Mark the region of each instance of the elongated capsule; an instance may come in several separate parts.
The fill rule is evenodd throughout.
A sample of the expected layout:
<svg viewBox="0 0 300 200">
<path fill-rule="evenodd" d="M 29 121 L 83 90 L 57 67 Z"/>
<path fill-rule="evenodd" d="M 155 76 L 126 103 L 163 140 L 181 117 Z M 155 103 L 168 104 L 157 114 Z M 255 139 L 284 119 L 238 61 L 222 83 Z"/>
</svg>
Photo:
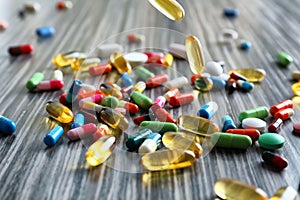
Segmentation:
<svg viewBox="0 0 300 200">
<path fill-rule="evenodd" d="M 81 52 L 73 51 L 69 52 L 68 52 L 56 55 L 57 56 L 53 57 L 52 61 L 54 65 L 59 68 L 62 67 L 70 65 L 74 62 L 79 59 L 84 59 L 88 56 L 87 55 Z"/>
<path fill-rule="evenodd" d="M 201 73 L 204 70 L 205 66 L 205 62 L 201 44 L 199 40 L 196 36 L 192 35 L 186 38 L 185 43 L 187 56 L 191 71 L 193 72 L 191 73 L 197 74 Z"/>
<path fill-rule="evenodd" d="M 229 77 L 235 80 L 239 80 L 248 81 L 248 79 L 242 75 L 234 71 L 232 71 L 229 75 L 231 76 Z"/>
<path fill-rule="evenodd" d="M 169 103 L 170 98 L 175 96 L 181 93 L 179 92 L 178 88 L 174 88 L 170 90 L 163 95 Z"/>
<path fill-rule="evenodd" d="M 152 131 L 148 128 L 146 128 L 142 130 L 135 134 L 130 136 L 127 140 L 126 143 L 126 147 L 131 151 L 137 150 L 140 146 L 145 140 L 146 138 L 152 134 Z"/>
<path fill-rule="evenodd" d="M 174 57 L 183 59 L 187 59 L 186 49 L 185 45 L 177 43 L 171 43 L 169 46 L 169 51 Z"/>
<path fill-rule="evenodd" d="M 101 110 L 96 112 L 97 117 L 99 122 L 101 122 L 101 121 L 105 123 L 109 126 L 113 128 L 118 128 L 124 131 L 128 128 L 129 124 L 128 120 L 119 112 L 113 109 L 107 107 L 103 107 L 105 108 Z"/>
<path fill-rule="evenodd" d="M 44 138 L 44 142 L 47 146 L 51 146 L 55 145 L 64 132 L 64 130 L 61 126 L 57 126 L 55 127 L 48 133 L 47 134 Z"/>
<path fill-rule="evenodd" d="M 132 91 L 136 91 L 140 93 L 144 92 L 144 91 L 146 88 L 146 83 L 142 81 L 137 82 L 134 86 L 133 85 Z"/>
<path fill-rule="evenodd" d="M 218 109 L 218 105 L 214 102 L 210 102 L 206 104 L 201 108 L 200 109 L 197 113 L 197 115 L 204 118 L 209 119 L 213 116 Z"/>
<path fill-rule="evenodd" d="M 171 106 L 176 107 L 182 106 L 183 105 L 188 104 L 194 101 L 194 94 L 192 92 L 188 92 L 188 93 L 179 94 L 175 96 L 170 97 L 169 101 L 168 102 Z"/>
<path fill-rule="evenodd" d="M 140 125 L 140 123 L 142 123 L 144 121 L 150 121 L 155 117 L 151 115 L 153 114 L 146 114 L 144 115 L 138 116 L 133 119 L 133 120 L 136 125 Z"/>
<path fill-rule="evenodd" d="M 54 35 L 55 33 L 55 28 L 51 26 L 43 26 L 45 27 L 40 27 L 36 29 L 36 33 L 39 37 L 44 38 L 50 37 Z"/>
<path fill-rule="evenodd" d="M 123 52 L 123 47 L 119 44 L 115 43 L 111 43 L 109 44 L 101 44 L 101 45 L 97 47 L 97 52 L 99 57 L 102 58 L 108 58 L 115 52 Z"/>
<path fill-rule="evenodd" d="M 166 82 L 168 81 L 168 75 L 166 74 L 160 74 L 156 75 L 147 79 L 146 82 L 146 87 L 149 88 L 154 88 L 162 85 Z"/>
<path fill-rule="evenodd" d="M 139 126 L 140 129 L 142 130 L 148 128 L 152 130 L 154 132 L 158 132 L 162 134 L 166 132 L 176 132 L 178 131 L 178 127 L 173 123 L 167 122 L 149 121 L 143 121 Z"/>
<path fill-rule="evenodd" d="M 269 200 L 297 200 L 298 196 L 297 191 L 293 188 L 289 186 L 284 186 L 286 187 L 282 187 L 278 189 L 275 193 Z"/>
<path fill-rule="evenodd" d="M 294 115 L 294 110 L 291 108 L 286 108 L 288 109 L 281 110 L 275 113 L 274 116 L 275 119 L 279 118 L 283 120 L 284 121 L 288 119 Z"/>
<path fill-rule="evenodd" d="M 241 121 L 243 121 L 243 119 L 248 118 L 258 118 L 262 119 L 266 118 L 269 114 L 269 113 L 268 109 L 264 106 L 260 106 L 247 110 L 244 111 L 239 114 L 238 119 Z"/>
<path fill-rule="evenodd" d="M 261 200 L 268 200 L 267 194 L 261 189 L 251 185 L 246 184 L 236 180 L 227 178 L 221 178 L 216 181 L 214 186 L 214 190 L 217 196 L 223 199 L 238 200 L 242 199 Z"/>
<path fill-rule="evenodd" d="M 60 1 L 56 3 L 56 6 L 58 10 L 62 10 L 71 9 L 73 7 L 73 3 L 70 1 Z"/>
<path fill-rule="evenodd" d="M 93 96 L 91 96 L 80 100 L 79 102 L 79 106 L 82 107 L 83 103 L 86 102 L 93 102 L 99 104 L 103 98 L 103 95 L 101 94 L 96 94 Z"/>
<path fill-rule="evenodd" d="M 63 81 L 63 74 L 61 70 L 56 70 L 53 72 L 52 79 L 53 80 L 59 80 Z"/>
<path fill-rule="evenodd" d="M 223 116 L 221 120 L 222 120 L 223 127 L 222 132 L 225 132 L 230 129 L 235 129 L 237 128 L 231 117 L 228 115 L 224 115 L 226 116 Z"/>
<path fill-rule="evenodd" d="M 94 133 L 95 131 L 96 133 L 97 128 L 95 124 L 91 123 L 84 125 L 83 126 L 72 129 L 67 132 L 67 136 L 69 139 L 69 140 L 73 141 L 84 138 L 85 137 Z"/>
<path fill-rule="evenodd" d="M 157 110 L 158 109 L 163 108 L 166 102 L 166 98 L 164 96 L 160 96 L 158 97 L 157 97 L 155 101 L 154 100 L 153 104 L 150 109 L 153 111 Z"/>
<path fill-rule="evenodd" d="M 30 54 L 32 53 L 34 49 L 33 45 L 29 44 L 23 44 L 25 45 L 15 46 L 9 47 L 8 51 L 11 56 L 17 56 L 25 54 Z"/>
<path fill-rule="evenodd" d="M 98 120 L 96 116 L 94 115 L 96 114 L 92 114 L 82 109 L 81 108 L 80 113 L 82 113 L 84 115 L 84 119 L 86 124 L 91 123 L 98 124 Z"/>
<path fill-rule="evenodd" d="M 99 94 L 103 96 L 100 90 L 95 90 L 93 91 L 92 91 L 84 93 L 79 93 L 77 97 L 77 99 L 79 102 L 83 99 L 97 95 L 99 95 Z"/>
<path fill-rule="evenodd" d="M 97 166 L 101 164 L 107 160 L 110 156 L 112 153 L 114 145 L 116 139 L 114 136 L 110 135 L 107 135 L 100 138 L 89 147 L 87 152 L 86 153 L 86 160 L 89 165 L 93 166 Z"/>
<path fill-rule="evenodd" d="M 126 87 L 132 85 L 133 83 L 131 78 L 127 72 L 123 72 L 123 74 L 122 72 L 120 76 L 122 83 L 121 81 L 122 87 Z"/>
<path fill-rule="evenodd" d="M 163 151 L 159 151 L 145 154 L 142 158 L 142 165 L 147 169 L 153 171 L 157 171 L 175 169 L 183 168 L 191 166 L 195 161 L 195 155 L 192 151 L 186 150 L 161 150 Z"/>
<path fill-rule="evenodd" d="M 107 125 L 103 124 L 102 124 L 98 127 L 96 132 L 94 132 L 93 137 L 94 141 L 96 141 L 101 137 L 108 134 L 109 129 Z"/>
<path fill-rule="evenodd" d="M 128 34 L 127 37 L 128 42 L 131 43 L 140 43 L 145 40 L 145 36 L 140 34 Z"/>
<path fill-rule="evenodd" d="M 129 62 L 132 67 L 138 67 L 138 66 L 146 63 L 148 59 L 148 56 L 143 53 L 139 52 L 133 52 L 129 53 L 125 55 L 124 56 L 125 59 Z"/>
<path fill-rule="evenodd" d="M 42 91 L 57 90 L 59 90 L 63 88 L 64 86 L 64 82 L 60 80 L 50 80 L 46 81 L 42 81 L 37 85 L 37 89 L 41 90 Z"/>
<path fill-rule="evenodd" d="M 271 132 L 277 132 L 283 124 L 283 120 L 280 118 L 278 118 L 274 120 L 268 127 L 268 131 Z"/>
<path fill-rule="evenodd" d="M 46 105 L 46 110 L 52 118 L 53 118 L 58 121 L 62 123 L 69 123 L 73 121 L 74 116 L 72 111 L 68 108 L 62 104 L 56 101 L 48 101 Z"/>
<path fill-rule="evenodd" d="M 118 51 L 111 54 L 110 58 L 110 62 L 113 67 L 117 69 L 117 70 L 120 74 L 124 72 L 131 73 L 131 67 L 127 60 L 124 58 L 121 52 Z"/>
<path fill-rule="evenodd" d="M 113 69 L 112 68 L 111 64 L 99 64 L 101 65 L 94 66 L 89 68 L 89 74 L 93 76 L 95 76 L 108 73 L 109 72 Z"/>
<path fill-rule="evenodd" d="M 155 76 L 155 74 L 150 71 L 146 68 L 142 66 L 140 66 L 135 69 L 135 73 L 141 80 L 146 81 L 147 79 Z"/>
<path fill-rule="evenodd" d="M 236 149 L 246 149 L 252 145 L 252 141 L 250 137 L 246 135 L 230 134 L 231 133 L 216 132 L 211 136 L 210 140 L 215 147 L 229 148 Z"/>
<path fill-rule="evenodd" d="M 74 121 L 72 122 L 71 129 L 72 129 L 83 126 L 84 124 L 84 115 L 80 113 L 77 113 L 74 118 Z"/>
<path fill-rule="evenodd" d="M 278 103 L 274 105 L 270 108 L 270 113 L 273 117 L 275 113 L 281 110 L 289 108 L 293 108 L 293 103 L 292 101 L 288 99 L 289 100 L 285 100 Z"/>
<path fill-rule="evenodd" d="M 26 84 L 26 88 L 31 91 L 32 91 L 36 88 L 39 83 L 43 81 L 44 77 L 45 76 L 41 73 L 39 72 L 36 72 L 28 81 Z"/>
<path fill-rule="evenodd" d="M 256 129 L 229 129 L 225 132 L 227 133 L 236 134 L 242 135 L 246 135 L 248 136 L 252 139 L 252 143 L 253 143 L 258 140 L 259 136 L 260 136 L 260 132 Z"/>
<path fill-rule="evenodd" d="M 13 134 L 16 130 L 17 127 L 15 122 L 12 120 L 1 115 L 0 116 L 0 133 L 5 133 L 3 134 L 9 135 Z"/>
<path fill-rule="evenodd" d="M 122 100 L 118 103 L 117 107 L 125 108 L 129 113 L 134 114 L 138 112 L 139 110 L 139 108 L 136 104 Z"/>
<path fill-rule="evenodd" d="M 81 108 L 82 109 L 91 113 L 95 113 L 96 111 L 100 111 L 105 108 L 104 106 L 100 105 L 97 104 L 93 102 L 86 101 L 82 103 Z"/>
<path fill-rule="evenodd" d="M 104 106 L 110 107 L 112 108 L 116 108 L 118 106 L 119 102 L 119 101 L 116 97 L 112 96 L 105 96 L 101 101 L 101 105 Z"/>
<path fill-rule="evenodd" d="M 254 84 L 250 82 L 241 80 L 237 80 L 237 84 L 238 88 L 242 90 L 242 91 L 249 92 L 254 88 Z"/>
<path fill-rule="evenodd" d="M 161 141 L 161 135 L 158 133 L 151 133 L 146 139 L 140 146 L 138 150 L 139 154 L 144 154 L 148 153 L 155 152 L 157 148 Z"/>
<path fill-rule="evenodd" d="M 170 113 L 163 108 L 159 108 L 155 110 L 154 113 L 157 119 L 162 122 L 170 122 L 176 124 L 176 121 Z"/>
<path fill-rule="evenodd" d="M 133 93 L 132 91 L 131 98 L 137 105 L 143 109 L 145 109 L 145 110 L 150 108 L 151 107 L 153 103 L 151 99 L 145 95 L 136 91 L 134 91 Z"/>
<path fill-rule="evenodd" d="M 249 82 L 258 82 L 262 81 L 265 78 L 266 74 L 265 70 L 261 69 L 249 68 L 238 68 L 240 69 L 235 69 L 230 71 L 229 74 L 232 74 L 230 73 L 235 72 L 243 76 L 248 79 Z"/>
<path fill-rule="evenodd" d="M 66 99 L 68 103 L 71 103 L 75 101 L 78 95 L 80 90 L 82 87 L 82 82 L 79 80 L 74 80 L 71 86 L 67 95 Z"/>
<path fill-rule="evenodd" d="M 183 19 L 185 15 L 185 13 L 183 7 L 175 0 L 148 0 L 150 4 L 167 17 L 172 20 L 179 21 Z"/>
<path fill-rule="evenodd" d="M 288 166 L 288 162 L 285 158 L 281 157 L 281 156 L 269 151 L 264 151 L 262 155 L 262 159 L 268 164 L 273 166 L 279 170 L 282 170 Z"/>
<path fill-rule="evenodd" d="M 182 88 L 187 85 L 188 85 L 188 79 L 186 77 L 182 76 L 177 78 L 176 78 L 172 80 L 166 82 L 162 85 L 168 89 L 178 88 L 178 89 Z"/>
</svg>

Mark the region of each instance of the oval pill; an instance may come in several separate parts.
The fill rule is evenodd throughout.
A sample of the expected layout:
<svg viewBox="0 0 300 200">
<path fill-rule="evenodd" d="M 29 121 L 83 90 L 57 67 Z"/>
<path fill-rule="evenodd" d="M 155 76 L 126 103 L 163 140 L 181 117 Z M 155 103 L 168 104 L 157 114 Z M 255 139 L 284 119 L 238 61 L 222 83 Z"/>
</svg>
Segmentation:
<svg viewBox="0 0 300 200">
<path fill-rule="evenodd" d="M 167 17 L 172 20 L 179 21 L 183 19 L 185 15 L 185 12 L 182 6 L 175 0 L 148 0 L 149 3 L 159 11 Z"/>
<path fill-rule="evenodd" d="M 292 63 L 293 62 L 293 58 L 291 56 L 284 52 L 279 52 L 277 55 L 277 60 L 278 64 L 282 65 L 280 66 L 285 66 L 285 67 Z"/>
<path fill-rule="evenodd" d="M 252 141 L 250 137 L 246 135 L 242 135 L 234 134 L 220 132 L 216 132 L 211 136 L 210 140 L 214 146 L 215 145 L 217 147 L 227 148 L 240 149 L 246 149 L 252 145 Z"/>
<path fill-rule="evenodd" d="M 6 135 L 10 135 L 14 133 L 15 132 L 17 127 L 15 122 L 12 120 L 1 115 L 0 116 L 0 132 L 6 134 Z"/>
<path fill-rule="evenodd" d="M 51 146 L 55 145 L 64 132 L 64 130 L 61 126 L 57 126 L 55 127 L 48 133 L 47 134 L 44 138 L 44 142 L 47 146 Z"/>
<path fill-rule="evenodd" d="M 43 26 L 45 27 L 40 27 L 36 29 L 36 33 L 39 37 L 44 38 L 50 37 L 54 35 L 55 33 L 55 28 L 51 26 Z"/>
<path fill-rule="evenodd" d="M 258 118 L 247 118 L 242 121 L 242 127 L 245 129 L 256 129 L 260 131 L 260 132 L 264 131 L 264 130 L 266 127 L 266 122 Z"/>
<path fill-rule="evenodd" d="M 204 69 L 205 65 L 204 57 L 201 44 L 199 40 L 196 36 L 192 35 L 186 38 L 185 43 L 187 56 L 191 71 L 193 72 L 191 73 L 197 74 L 201 73 Z"/>
<path fill-rule="evenodd" d="M 267 149 L 273 150 L 278 149 L 282 147 L 283 147 L 284 143 L 285 143 L 285 139 L 280 135 L 275 133 L 265 133 L 261 135 L 260 136 L 258 140 L 258 144 L 259 142 L 260 147 Z"/>
<path fill-rule="evenodd" d="M 265 70 L 261 69 L 247 68 L 238 68 L 240 69 L 235 69 L 230 71 L 229 74 L 232 74 L 230 73 L 235 72 L 242 75 L 243 76 L 248 79 L 249 82 L 258 82 L 262 81 L 265 77 L 266 73 Z"/>
<path fill-rule="evenodd" d="M 223 69 L 219 63 L 218 62 L 210 61 L 208 62 L 207 62 L 205 66 L 206 72 L 207 72 L 212 76 L 218 76 L 222 74 L 223 73 Z"/>
<path fill-rule="evenodd" d="M 231 8 L 225 8 L 223 11 L 224 16 L 231 18 L 236 17 L 239 15 L 239 10 Z"/>
<path fill-rule="evenodd" d="M 130 52 L 132 53 L 125 54 L 124 57 L 130 64 L 133 67 L 143 64 L 145 64 L 147 62 L 148 58 L 148 56 L 143 53 L 139 52 Z"/>
</svg>

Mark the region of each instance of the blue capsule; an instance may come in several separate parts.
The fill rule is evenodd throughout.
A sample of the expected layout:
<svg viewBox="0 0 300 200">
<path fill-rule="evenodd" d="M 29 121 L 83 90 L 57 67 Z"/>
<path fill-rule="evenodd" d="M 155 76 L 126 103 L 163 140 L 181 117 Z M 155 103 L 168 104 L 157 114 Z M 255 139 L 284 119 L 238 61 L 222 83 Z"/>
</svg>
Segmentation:
<svg viewBox="0 0 300 200">
<path fill-rule="evenodd" d="M 123 74 L 122 72 L 120 76 L 122 83 L 122 87 L 127 87 L 131 85 L 133 85 L 132 80 L 130 76 L 127 72 L 123 72 Z"/>
<path fill-rule="evenodd" d="M 53 36 L 55 34 L 55 30 L 54 27 L 48 26 L 44 26 L 46 27 L 41 27 L 36 29 L 36 33 L 39 37 L 44 38 Z"/>
<path fill-rule="evenodd" d="M 216 90 L 221 90 L 225 88 L 226 84 L 227 83 L 223 80 L 215 77 L 210 77 L 210 79 L 211 79 L 213 83 L 213 88 L 211 89 Z"/>
<path fill-rule="evenodd" d="M 64 130 L 61 126 L 57 126 L 53 128 L 44 138 L 44 143 L 48 146 L 53 146 L 57 142 L 64 132 Z"/>
<path fill-rule="evenodd" d="M 71 86 L 67 95 L 66 100 L 69 103 L 71 103 L 75 101 L 81 88 L 82 88 L 82 82 L 79 80 L 74 80 Z"/>
<path fill-rule="evenodd" d="M 223 127 L 222 132 L 225 132 L 229 129 L 235 129 L 237 128 L 232 119 L 229 115 L 226 115 L 222 117 L 222 121 Z"/>
<path fill-rule="evenodd" d="M 251 44 L 249 41 L 242 41 L 240 44 L 240 46 L 241 50 L 245 50 L 245 51 L 251 48 L 252 45 Z"/>
<path fill-rule="evenodd" d="M 226 8 L 223 10 L 223 14 L 227 17 L 233 18 L 238 16 L 239 15 L 239 11 L 236 9 Z"/>
<path fill-rule="evenodd" d="M 16 130 L 16 126 L 15 122 L 5 117 L 0 115 L 0 132 L 6 134 L 6 135 L 10 135 L 14 133 Z"/>
<path fill-rule="evenodd" d="M 80 113 L 79 113 L 75 115 L 74 120 L 71 126 L 71 129 L 73 129 L 84 125 L 84 115 Z"/>
<path fill-rule="evenodd" d="M 210 119 L 217 110 L 218 108 L 217 104 L 214 102 L 210 102 L 206 104 L 197 112 L 198 117 L 199 116 L 207 119 Z"/>
<path fill-rule="evenodd" d="M 254 84 L 250 82 L 241 80 L 238 80 L 237 83 L 238 87 L 242 90 L 246 92 L 247 92 L 251 91 L 254 87 Z"/>
</svg>

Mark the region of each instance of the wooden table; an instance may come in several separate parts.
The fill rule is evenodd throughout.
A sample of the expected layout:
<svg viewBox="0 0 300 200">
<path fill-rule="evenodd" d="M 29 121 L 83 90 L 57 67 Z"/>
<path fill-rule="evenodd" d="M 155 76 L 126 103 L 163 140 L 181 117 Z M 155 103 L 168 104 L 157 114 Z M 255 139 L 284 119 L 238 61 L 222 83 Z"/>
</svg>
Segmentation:
<svg viewBox="0 0 300 200">
<path fill-rule="evenodd" d="M 196 161 L 192 167 L 185 169 L 157 172 L 132 173 L 132 171 L 140 171 L 141 166 L 136 170 L 128 170 L 130 162 L 120 164 L 113 168 L 103 165 L 93 168 L 88 167 L 85 160 L 86 145 L 80 142 L 69 142 L 65 135 L 53 148 L 46 148 L 42 139 L 56 122 L 49 118 L 44 106 L 48 100 L 57 99 L 63 91 L 36 93 L 29 93 L 25 87 L 27 80 L 37 71 L 44 73 L 48 80 L 55 68 L 50 60 L 59 53 L 75 50 L 86 52 L 92 55 L 97 44 L 113 41 L 122 43 L 122 37 L 127 33 L 119 34 L 121 32 L 144 27 L 158 27 L 153 29 L 142 29 L 147 37 L 144 47 L 160 47 L 167 51 L 169 42 L 184 42 L 184 37 L 191 34 L 196 35 L 202 43 L 206 60 L 225 60 L 225 72 L 240 67 L 263 68 L 267 73 L 266 79 L 260 83 L 255 85 L 255 89 L 249 93 L 236 92 L 229 96 L 226 91 L 214 91 L 207 93 L 201 93 L 193 104 L 170 110 L 174 117 L 185 113 L 196 114 L 196 110 L 209 101 L 216 101 L 219 107 L 218 113 L 211 119 L 222 127 L 220 117 L 229 113 L 238 124 L 237 117 L 240 111 L 262 105 L 269 107 L 280 101 L 294 97 L 290 87 L 293 83 L 290 77 L 291 72 L 299 68 L 299 9 L 300 1 L 256 0 L 250 2 L 245 0 L 236 1 L 206 0 L 180 1 L 186 12 L 185 18 L 179 22 L 171 21 L 156 10 L 145 0 L 121 0 L 101 1 L 97 0 L 83 1 L 75 0 L 73 9 L 59 12 L 55 6 L 56 1 L 38 1 L 42 7 L 37 14 L 28 14 L 23 20 L 17 15 L 24 2 L 19 0 L 0 2 L 0 19 L 6 19 L 9 23 L 9 29 L 0 33 L 0 80 L 1 84 L 0 97 L 0 114 L 12 119 L 17 123 L 17 131 L 11 136 L 0 135 L 0 180 L 1 186 L 0 193 L 1 199 L 108 199 L 112 200 L 129 199 L 215 199 L 213 185 L 218 178 L 225 177 L 233 178 L 262 188 L 270 197 L 279 187 L 289 185 L 298 190 L 300 178 L 299 161 L 300 147 L 300 138 L 292 133 L 293 123 L 300 121 L 299 104 L 295 103 L 295 116 L 285 122 L 279 133 L 286 139 L 285 147 L 275 151 L 289 160 L 289 166 L 281 172 L 277 172 L 262 162 L 261 154 L 263 150 L 256 143 L 246 151 L 219 149 L 205 152 L 205 156 Z M 237 47 L 239 40 L 228 46 L 222 46 L 217 43 L 222 28 L 234 28 L 239 34 L 240 38 L 250 41 L 253 46 L 247 53 Z M 29 43 L 36 47 L 32 56 L 10 57 L 7 52 L 8 46 Z M 180 73 L 189 77 L 191 74 L 186 61 L 176 60 L 172 70 L 166 71 L 172 78 Z M 35 33 L 35 28 L 47 25 L 56 27 L 55 37 L 47 39 L 38 39 Z M 280 51 L 286 52 L 294 58 L 294 62 L 286 68 L 280 68 L 275 64 L 276 54 Z M 222 13 L 225 6 L 240 9 L 240 16 L 232 21 L 223 17 Z M 103 79 L 100 78 L 81 77 L 83 81 L 98 86 Z M 64 79 L 66 92 L 73 81 L 72 75 L 65 75 Z M 164 91 L 160 89 L 145 92 L 153 98 Z M 137 129 L 132 125 L 126 134 L 131 134 Z M 125 46 L 125 53 L 133 50 Z M 167 29 L 180 32 L 174 34 Z M 123 166 L 126 170 L 117 170 Z M 270 116 L 266 121 L 271 122 Z M 112 35 L 116 35 L 108 40 Z"/>
</svg>

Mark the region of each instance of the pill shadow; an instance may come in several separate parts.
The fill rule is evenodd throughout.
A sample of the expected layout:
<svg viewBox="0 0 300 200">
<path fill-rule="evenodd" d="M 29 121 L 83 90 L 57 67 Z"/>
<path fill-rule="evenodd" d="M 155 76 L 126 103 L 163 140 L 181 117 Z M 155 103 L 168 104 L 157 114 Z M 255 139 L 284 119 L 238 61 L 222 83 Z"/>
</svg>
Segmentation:
<svg viewBox="0 0 300 200">
<path fill-rule="evenodd" d="M 28 60 L 32 58 L 33 57 L 30 53 L 29 55 L 25 55 L 15 56 L 9 56 L 9 60 L 10 64 L 11 64 L 17 60 L 19 61 L 17 62 L 20 62 Z"/>
<path fill-rule="evenodd" d="M 285 170 L 281 170 L 264 162 L 261 162 L 261 167 L 266 170 L 270 171 L 280 174 Z"/>
<path fill-rule="evenodd" d="M 3 142 L 7 145 L 12 145 L 15 139 L 16 139 L 16 135 L 12 134 L 14 135 L 8 135 L 1 132 L 0 133 L 0 141 L 3 140 L 5 141 Z"/>
</svg>

